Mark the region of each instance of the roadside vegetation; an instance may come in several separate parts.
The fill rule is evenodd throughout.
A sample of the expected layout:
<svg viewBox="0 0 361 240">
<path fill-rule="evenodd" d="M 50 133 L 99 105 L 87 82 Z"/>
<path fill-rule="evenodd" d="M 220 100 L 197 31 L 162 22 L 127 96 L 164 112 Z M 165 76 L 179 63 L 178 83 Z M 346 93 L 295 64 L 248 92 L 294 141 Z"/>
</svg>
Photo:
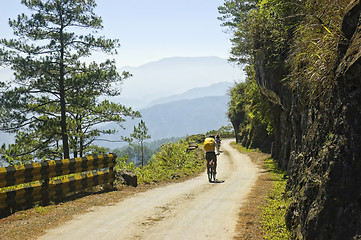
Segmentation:
<svg viewBox="0 0 361 240">
<path fill-rule="evenodd" d="M 269 156 L 269 154 L 262 153 L 260 150 L 247 148 L 239 144 L 234 143 L 233 146 L 241 152 L 249 156 L 254 163 L 258 164 L 261 169 L 265 169 L 261 173 L 246 203 L 242 205 L 239 225 L 238 229 L 240 235 L 235 239 L 252 239 L 287 240 L 291 239 L 290 232 L 286 227 L 285 218 L 286 210 L 289 204 L 289 199 L 286 191 L 287 177 L 286 172 L 279 167 L 276 161 Z"/>
<path fill-rule="evenodd" d="M 127 155 L 122 155 L 122 157 L 118 158 L 118 163 L 115 169 L 126 169 L 134 172 L 137 176 L 139 184 L 166 181 L 174 179 L 178 179 L 200 173 L 206 168 L 203 150 L 199 148 L 191 151 L 187 150 L 189 143 L 197 143 L 200 147 L 206 136 L 212 134 L 214 135 L 218 133 L 223 137 L 228 137 L 232 136 L 231 126 L 224 126 L 217 130 L 212 130 L 204 134 L 191 135 L 186 137 L 186 139 L 181 139 L 176 141 L 163 143 L 154 153 L 154 154 L 147 163 L 147 164 L 141 167 L 130 160 Z"/>
<path fill-rule="evenodd" d="M 289 231 L 286 227 L 285 217 L 287 208 L 289 204 L 286 192 L 287 176 L 284 170 L 281 170 L 277 163 L 271 158 L 265 159 L 265 164 L 267 168 L 270 172 L 270 175 L 274 183 L 272 188 L 269 193 L 266 197 L 266 204 L 261 207 L 262 211 L 262 230 L 264 233 L 265 239 L 273 240 L 277 239 L 282 240 L 287 240 L 292 238 Z"/>
<path fill-rule="evenodd" d="M 183 178 L 183 177 L 192 176 L 201 172 L 205 169 L 205 162 L 203 150 L 200 147 L 206 136 L 219 133 L 222 137 L 231 137 L 232 133 L 231 126 L 223 126 L 217 130 L 212 130 L 204 134 L 197 134 L 188 136 L 184 139 L 177 138 L 160 140 L 152 142 L 153 147 L 146 147 L 150 144 L 145 143 L 145 147 L 146 157 L 144 166 L 139 164 L 139 149 L 133 152 L 129 152 L 129 147 L 122 150 L 117 148 L 114 152 L 118 155 L 116 169 L 119 170 L 124 169 L 132 171 L 137 175 L 139 185 L 145 183 L 145 184 Z M 189 144 L 194 143 L 198 144 L 199 148 L 194 150 L 188 150 Z"/>
<path fill-rule="evenodd" d="M 127 157 L 119 158 L 117 169 L 126 169 L 132 171 L 134 171 L 137 176 L 139 184 L 165 181 L 173 179 L 177 179 L 199 173 L 204 170 L 205 163 L 204 162 L 203 152 L 200 150 L 187 151 L 189 143 L 184 140 L 179 140 L 181 141 L 167 143 L 162 145 L 161 150 L 153 155 L 148 164 L 143 167 L 136 167 L 133 162 L 127 163 Z"/>
<path fill-rule="evenodd" d="M 128 164 L 132 162 L 134 166 L 134 168 L 136 167 L 140 167 L 142 164 L 142 158 L 141 153 L 142 155 L 141 147 L 140 145 L 136 143 L 130 142 L 129 145 L 113 149 L 114 150 L 109 150 L 117 155 L 119 159 L 123 159 L 120 161 L 124 161 Z M 173 137 L 175 138 L 167 138 L 156 140 L 144 142 L 143 150 L 144 156 L 144 165 L 147 165 L 148 163 L 151 159 L 157 152 L 161 151 L 161 146 L 168 143 L 172 142 L 176 142 L 181 140 L 181 138 L 177 138 Z"/>
</svg>

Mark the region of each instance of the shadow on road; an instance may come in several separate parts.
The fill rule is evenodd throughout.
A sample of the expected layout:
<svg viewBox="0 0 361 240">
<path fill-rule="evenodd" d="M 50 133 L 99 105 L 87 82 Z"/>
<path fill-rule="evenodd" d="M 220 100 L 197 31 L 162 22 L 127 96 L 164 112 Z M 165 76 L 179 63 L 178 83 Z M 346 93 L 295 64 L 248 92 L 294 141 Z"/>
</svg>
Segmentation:
<svg viewBox="0 0 361 240">
<path fill-rule="evenodd" d="M 211 181 L 210 183 L 224 183 L 225 181 L 224 180 L 220 180 L 216 179 L 215 181 Z"/>
</svg>

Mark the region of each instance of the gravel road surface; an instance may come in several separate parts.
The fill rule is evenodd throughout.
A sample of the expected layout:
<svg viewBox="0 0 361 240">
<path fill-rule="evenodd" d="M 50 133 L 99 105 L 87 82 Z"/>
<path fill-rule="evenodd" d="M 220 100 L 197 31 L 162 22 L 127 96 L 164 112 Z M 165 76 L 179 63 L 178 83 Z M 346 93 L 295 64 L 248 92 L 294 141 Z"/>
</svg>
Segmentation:
<svg viewBox="0 0 361 240">
<path fill-rule="evenodd" d="M 97 239 L 111 240 L 146 239 L 198 239 L 233 239 L 240 206 L 250 191 L 257 177 L 257 169 L 248 156 L 241 154 L 230 146 L 230 141 L 226 140 L 222 142 L 222 152 L 218 158 L 217 177 L 220 183 L 208 183 L 206 172 L 193 179 L 181 183 L 177 183 L 137 194 L 111 206 L 93 208 L 88 213 L 77 216 L 72 220 L 57 228 L 50 230 L 39 239 L 43 240 L 48 239 L 84 239 L 88 240 Z"/>
</svg>

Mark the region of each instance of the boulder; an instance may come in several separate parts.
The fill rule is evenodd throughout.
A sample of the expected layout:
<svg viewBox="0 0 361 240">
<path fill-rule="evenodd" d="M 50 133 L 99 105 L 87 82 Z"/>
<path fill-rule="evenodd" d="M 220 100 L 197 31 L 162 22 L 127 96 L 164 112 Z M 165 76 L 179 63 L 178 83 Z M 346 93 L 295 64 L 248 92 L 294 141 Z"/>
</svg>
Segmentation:
<svg viewBox="0 0 361 240">
<path fill-rule="evenodd" d="M 117 181 L 118 181 L 122 184 L 129 186 L 137 187 L 137 175 L 132 171 L 125 169 L 121 169 L 123 170 L 117 170 L 115 176 Z"/>
<path fill-rule="evenodd" d="M 198 148 L 198 144 L 195 142 L 190 142 L 188 147 L 187 150 L 188 151 L 194 150 Z"/>
</svg>

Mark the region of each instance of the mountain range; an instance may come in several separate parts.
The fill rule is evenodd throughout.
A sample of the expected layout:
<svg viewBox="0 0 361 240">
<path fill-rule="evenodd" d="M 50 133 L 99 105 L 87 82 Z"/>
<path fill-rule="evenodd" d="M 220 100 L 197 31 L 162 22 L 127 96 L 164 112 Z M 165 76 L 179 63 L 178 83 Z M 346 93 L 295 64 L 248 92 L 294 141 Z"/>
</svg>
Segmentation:
<svg viewBox="0 0 361 240">
<path fill-rule="evenodd" d="M 234 67 L 225 59 L 217 57 L 174 57 L 163 59 L 145 64 L 137 67 L 123 67 L 118 69 L 120 72 L 127 71 L 133 76 L 125 80 L 121 86 L 122 90 L 121 96 L 112 98 L 112 101 L 120 103 L 138 109 L 149 107 L 155 104 L 168 102 L 168 97 L 172 98 L 176 95 L 182 94 L 192 89 L 199 88 L 204 88 L 216 83 L 225 82 L 231 83 L 244 79 L 244 72 L 238 68 Z M 223 94 L 215 93 L 218 96 Z"/>
<path fill-rule="evenodd" d="M 224 82 L 201 88 L 196 88 L 174 96 L 154 101 L 155 102 L 163 102 L 168 100 L 168 102 L 156 104 L 146 108 L 139 110 L 151 136 L 151 140 L 156 140 L 164 138 L 181 137 L 192 134 L 205 133 L 211 130 L 215 130 L 221 127 L 229 124 L 227 117 L 226 119 L 227 105 L 229 98 L 226 93 L 230 86 L 230 83 Z M 139 119 L 133 120 L 128 119 L 124 125 L 125 130 L 123 130 L 116 124 L 111 122 L 101 127 L 104 129 L 115 129 L 119 131 L 117 134 L 101 137 L 113 141 L 120 140 L 120 136 L 129 136 L 133 130 L 133 126 L 136 126 L 140 120 Z M 111 148 L 116 148 L 122 145 L 118 143 L 96 141 L 98 145 Z"/>
<path fill-rule="evenodd" d="M 152 106 L 139 110 L 148 128 L 148 132 L 151 136 L 151 140 L 157 140 L 165 138 L 178 137 L 183 137 L 192 134 L 205 133 L 229 124 L 226 116 L 228 97 L 225 91 L 231 86 L 226 81 L 203 88 L 197 88 L 187 91 L 183 94 L 179 94 L 172 97 L 156 100 Z M 113 141 L 120 140 L 121 136 L 129 136 L 133 130 L 133 126 L 137 125 L 140 119 L 133 120 L 129 119 L 124 123 L 125 131 L 115 123 L 107 123 L 100 127 L 102 129 L 115 129 L 119 132 L 113 135 L 100 136 L 101 138 Z M 96 141 L 97 145 L 112 149 L 126 145 L 125 143 L 102 141 Z M 14 137 L 12 134 L 0 133 L 0 144 L 5 143 L 14 142 Z"/>
<path fill-rule="evenodd" d="M 153 140 L 172 137 L 182 137 L 188 134 L 203 133 L 220 127 L 228 124 L 226 117 L 226 113 L 228 98 L 226 95 L 227 90 L 232 86 L 235 81 L 242 80 L 244 72 L 229 65 L 226 60 L 216 57 L 204 57 L 194 58 L 174 57 L 160 60 L 136 67 L 122 67 L 120 71 L 126 70 L 132 73 L 134 77 L 126 79 L 122 86 L 122 93 L 121 97 L 106 98 L 112 101 L 120 103 L 128 107 L 132 107 L 140 111 L 145 122 L 148 128 Z M 126 131 L 123 131 L 118 125 L 110 123 L 103 126 L 100 128 L 114 128 L 119 130 L 118 134 L 102 137 L 111 140 L 120 140 L 120 135 L 127 136 L 132 132 L 133 126 L 138 124 L 139 120 L 125 122 Z M 0 133 L 0 144 L 14 142 L 13 134 Z M 102 146 L 106 146 L 112 149 L 118 146 L 118 143 L 111 143 L 100 141 L 95 142 Z M 0 71 L 0 77 L 8 76 L 8 72 L 4 71 Z"/>
<path fill-rule="evenodd" d="M 183 100 L 157 105 L 140 111 L 144 120 L 149 128 L 149 132 L 152 136 L 153 139 L 176 137 L 180 137 L 192 134 L 205 133 L 210 130 L 217 129 L 227 124 L 226 114 L 228 98 L 225 94 L 222 96 L 211 96 L 187 100 Z"/>
<path fill-rule="evenodd" d="M 151 102 L 148 107 L 159 104 L 167 103 L 176 101 L 180 100 L 191 99 L 200 98 L 208 96 L 222 96 L 230 89 L 233 84 L 234 83 L 228 82 L 219 82 L 206 87 L 200 87 L 191 89 L 183 93 L 157 99 Z"/>
</svg>

